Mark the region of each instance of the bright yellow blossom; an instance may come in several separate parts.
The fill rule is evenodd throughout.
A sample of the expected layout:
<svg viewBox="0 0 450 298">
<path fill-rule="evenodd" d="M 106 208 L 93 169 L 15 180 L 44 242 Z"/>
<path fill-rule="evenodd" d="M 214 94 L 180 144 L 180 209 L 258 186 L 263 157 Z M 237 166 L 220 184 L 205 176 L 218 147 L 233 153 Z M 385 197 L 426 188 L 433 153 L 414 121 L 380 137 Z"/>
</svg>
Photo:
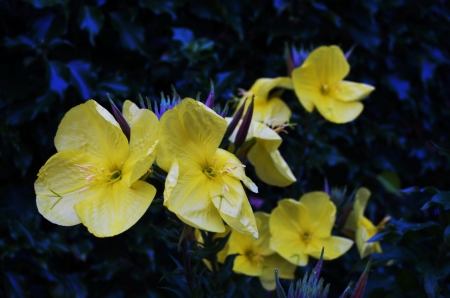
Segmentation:
<svg viewBox="0 0 450 298">
<path fill-rule="evenodd" d="M 60 124 L 55 139 L 55 146 L 58 152 L 50 158 L 40 170 L 35 185 L 38 211 L 48 220 L 56 224 L 67 226 L 83 223 L 91 233 L 99 237 L 114 236 L 130 228 L 146 211 L 153 199 L 156 191 L 152 185 L 138 179 L 146 173 L 154 161 L 158 122 L 155 114 L 148 110 L 138 110 L 128 118 L 131 129 L 131 136 L 129 142 L 114 118 L 109 112 L 94 101 L 90 100 L 73 108 L 65 115 Z"/>
<path fill-rule="evenodd" d="M 291 110 L 280 97 L 282 93 L 280 91 L 269 94 L 272 89 L 279 87 L 289 89 L 293 89 L 291 77 L 278 77 L 273 79 L 269 78 L 261 78 L 257 80 L 248 91 L 242 91 L 243 98 L 241 100 L 236 110 L 238 110 L 243 103 L 245 98 L 249 99 L 246 104 L 247 108 L 253 95 L 254 95 L 254 103 L 253 120 L 263 122 L 267 121 L 271 122 L 284 123 L 288 121 L 291 116 Z"/>
<path fill-rule="evenodd" d="M 367 188 L 361 187 L 357 192 L 355 196 L 355 200 L 352 211 L 349 216 L 343 229 L 355 233 L 355 240 L 361 259 L 373 253 L 381 253 L 382 249 L 379 242 L 365 242 L 369 239 L 376 235 L 380 229 L 384 226 L 384 220 L 380 225 L 376 227 L 369 219 L 363 216 L 364 211 L 371 193 Z"/>
<path fill-rule="evenodd" d="M 342 255 L 349 250 L 354 242 L 343 237 L 331 236 L 331 231 L 335 222 L 336 214 L 336 207 L 330 200 L 329 196 L 323 192 L 311 192 L 302 196 L 299 201 L 291 199 L 284 199 L 279 201 L 278 205 L 272 212 L 270 219 L 270 231 L 272 236 L 270 240 L 270 247 L 287 260 L 296 265 L 303 266 L 307 265 L 309 255 L 319 260 L 321 253 L 323 247 L 324 249 L 324 260 L 332 260 Z"/>
<path fill-rule="evenodd" d="M 228 255 L 235 254 L 239 254 L 234 261 L 233 270 L 238 273 L 244 274 L 250 276 L 258 276 L 263 286 L 267 290 L 273 290 L 276 288 L 275 283 L 274 268 L 278 268 L 280 278 L 293 279 L 296 266 L 285 260 L 270 248 L 269 242 L 270 238 L 269 223 L 269 214 L 262 212 L 256 212 L 255 214 L 259 235 L 258 239 L 232 231 L 229 241 Z"/>
<path fill-rule="evenodd" d="M 255 138 L 256 142 L 249 151 L 247 156 L 249 161 L 255 168 L 256 174 L 261 180 L 267 184 L 275 186 L 284 187 L 289 185 L 296 181 L 295 177 L 292 173 L 288 165 L 281 155 L 278 149 L 282 142 L 281 137 L 275 131 L 264 124 L 256 121 L 251 121 L 248 133 L 246 139 L 248 141 Z M 234 133 L 229 138 L 231 142 L 234 142 L 238 129 L 235 129 Z M 231 122 L 232 118 L 227 118 L 227 122 Z M 241 125 L 239 124 L 237 128 Z"/>
<path fill-rule="evenodd" d="M 174 108 L 164 113 L 161 118 L 157 159 L 158 165 L 168 173 L 166 180 L 164 194 L 164 205 L 186 223 L 198 229 L 215 232 L 225 232 L 223 220 L 231 227 L 240 232 L 258 237 L 258 233 L 253 212 L 241 183 L 241 181 L 252 191 L 257 192 L 257 187 L 245 174 L 243 165 L 233 154 L 218 148 L 227 128 L 227 122 L 213 111 L 201 103 L 190 98 L 186 98 Z"/>
<path fill-rule="evenodd" d="M 339 123 L 345 123 L 354 120 L 363 111 L 363 104 L 358 101 L 368 96 L 374 90 L 374 86 L 342 80 L 349 74 L 350 67 L 341 49 L 336 46 L 321 46 L 310 53 L 304 62 L 301 66 L 293 70 L 292 75 L 293 84 L 295 92 L 301 103 L 308 112 L 312 112 L 315 106 L 320 114 L 330 122 Z"/>
</svg>

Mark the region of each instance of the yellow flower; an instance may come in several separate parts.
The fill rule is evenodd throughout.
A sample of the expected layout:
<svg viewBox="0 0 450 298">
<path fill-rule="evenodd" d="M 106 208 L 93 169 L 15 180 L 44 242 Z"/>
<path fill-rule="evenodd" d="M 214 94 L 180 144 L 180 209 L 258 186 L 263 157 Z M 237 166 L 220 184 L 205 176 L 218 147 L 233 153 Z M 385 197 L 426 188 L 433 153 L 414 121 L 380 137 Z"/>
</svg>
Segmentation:
<svg viewBox="0 0 450 298">
<path fill-rule="evenodd" d="M 369 239 L 376 235 L 378 231 L 382 229 L 384 225 L 384 220 L 376 228 L 370 220 L 363 216 L 364 211 L 371 193 L 367 188 L 362 187 L 358 190 L 356 194 L 352 212 L 350 213 L 345 225 L 343 229 L 354 233 L 357 247 L 361 258 L 363 258 L 373 253 L 381 253 L 382 249 L 379 242 L 365 242 Z"/>
<path fill-rule="evenodd" d="M 312 112 L 315 106 L 320 114 L 330 122 L 339 123 L 345 123 L 354 120 L 363 111 L 363 105 L 358 101 L 368 96 L 374 89 L 374 87 L 366 84 L 356 83 L 342 80 L 349 74 L 350 67 L 341 49 L 336 46 L 321 46 L 309 54 L 307 58 L 301 66 L 293 70 L 292 75 L 293 84 L 295 92 L 301 103 L 308 112 Z"/>
<path fill-rule="evenodd" d="M 99 237 L 114 236 L 130 228 L 146 211 L 153 199 L 156 191 L 152 185 L 138 179 L 148 171 L 155 158 L 154 150 L 157 143 L 158 120 L 154 114 L 148 110 L 139 110 L 128 118 L 131 129 L 130 143 L 123 133 L 119 125 L 110 113 L 94 101 L 90 100 L 73 108 L 65 115 L 60 124 L 55 139 L 55 146 L 58 152 L 50 158 L 40 170 L 35 185 L 38 211 L 48 220 L 56 224 L 67 226 L 83 223 L 91 233 Z"/>
<path fill-rule="evenodd" d="M 174 108 L 164 113 L 161 119 L 157 157 L 157 164 L 168 173 L 166 180 L 164 194 L 164 205 L 186 223 L 198 229 L 215 232 L 225 232 L 224 220 L 231 227 L 240 232 L 257 237 L 258 233 L 253 212 L 241 183 L 241 181 L 252 191 L 257 192 L 257 187 L 245 174 L 243 165 L 233 154 L 218 148 L 221 142 L 227 127 L 227 122 L 212 110 L 201 103 L 189 98 L 187 98 Z"/>
<path fill-rule="evenodd" d="M 324 249 L 324 260 L 332 260 L 342 255 L 349 250 L 354 242 L 343 237 L 331 236 L 331 231 L 335 222 L 336 212 L 336 207 L 330 200 L 329 196 L 323 192 L 311 192 L 302 196 L 298 202 L 292 199 L 284 199 L 279 201 L 278 205 L 272 212 L 270 219 L 270 231 L 272 236 L 270 240 L 270 246 L 283 257 L 294 264 L 301 266 L 307 265 L 309 255 L 319 260 L 321 253 L 323 247 Z"/>
<path fill-rule="evenodd" d="M 249 161 L 255 168 L 256 174 L 261 180 L 267 184 L 275 186 L 284 187 L 289 185 L 296 181 L 295 177 L 292 173 L 288 165 L 281 155 L 278 149 L 282 142 L 281 137 L 273 130 L 264 124 L 253 120 L 250 125 L 246 140 L 247 141 L 255 138 L 256 142 L 249 151 L 247 156 Z M 231 142 L 234 142 L 238 129 L 235 129 L 234 133 L 229 138 Z M 227 122 L 231 122 L 232 118 L 227 118 Z"/>
<path fill-rule="evenodd" d="M 232 231 L 229 241 L 228 255 L 235 254 L 239 254 L 234 261 L 233 270 L 238 273 L 244 274 L 250 276 L 258 276 L 263 286 L 267 290 L 273 290 L 276 288 L 275 283 L 274 268 L 278 268 L 279 272 L 279 277 L 289 279 L 293 279 L 296 266 L 285 260 L 270 248 L 269 242 L 270 238 L 269 223 L 269 214 L 262 212 L 255 212 L 258 230 L 260 235 L 258 239 Z"/>
<path fill-rule="evenodd" d="M 291 110 L 280 97 L 283 92 L 275 92 L 269 95 L 270 91 L 276 87 L 280 87 L 289 89 L 293 89 L 291 78 L 287 77 L 278 77 L 273 79 L 269 78 L 261 78 L 257 80 L 248 91 L 243 91 L 241 95 L 245 95 L 241 100 L 236 110 L 237 111 L 244 102 L 244 98 L 248 98 L 246 108 L 247 108 L 253 95 L 255 96 L 254 103 L 253 120 L 262 122 L 267 121 L 273 122 L 274 121 L 281 123 L 287 122 L 291 116 Z"/>
</svg>

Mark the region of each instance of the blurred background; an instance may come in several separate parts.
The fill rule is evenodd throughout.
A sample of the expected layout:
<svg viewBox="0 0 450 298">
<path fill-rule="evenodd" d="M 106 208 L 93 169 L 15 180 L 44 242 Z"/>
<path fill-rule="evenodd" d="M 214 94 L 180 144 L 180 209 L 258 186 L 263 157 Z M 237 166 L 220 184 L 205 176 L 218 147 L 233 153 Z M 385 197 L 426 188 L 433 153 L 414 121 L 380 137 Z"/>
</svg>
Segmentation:
<svg viewBox="0 0 450 298">
<path fill-rule="evenodd" d="M 377 224 L 387 213 L 397 219 L 415 223 L 436 222 L 443 212 L 419 210 L 429 197 L 423 194 L 398 196 L 397 189 L 432 186 L 441 190 L 449 189 L 450 165 L 438 148 L 450 148 L 450 78 L 449 51 L 450 14 L 447 1 L 367 0 L 322 1 L 298 0 L 161 1 L 151 0 L 125 1 L 103 0 L 1 0 L 0 5 L 0 281 L 0 297 L 176 297 L 178 289 L 185 287 L 182 277 L 171 275 L 160 281 L 163 276 L 177 268 L 173 259 L 181 259 L 176 247 L 159 228 L 165 224 L 168 213 L 161 205 L 152 205 L 146 214 L 133 228 L 117 237 L 102 239 L 90 235 L 83 226 L 62 227 L 49 223 L 37 212 L 33 185 L 40 167 L 56 152 L 53 141 L 59 122 L 69 109 L 89 99 L 94 99 L 109 109 L 108 93 L 119 107 L 126 98 L 138 103 L 139 94 L 159 102 L 161 93 L 172 94 L 171 84 L 182 97 L 195 97 L 201 92 L 200 99 L 205 102 L 211 78 L 215 82 L 216 99 L 222 106 L 237 94 L 237 88 L 249 89 L 257 78 L 288 76 L 284 54 L 286 45 L 311 50 L 321 45 L 338 45 L 345 51 L 356 45 L 349 59 L 351 70 L 347 80 L 374 85 L 376 89 L 365 102 L 363 114 L 350 124 L 338 125 L 326 122 L 316 112 L 308 116 L 292 91 L 285 91 L 283 98 L 293 111 L 291 122 L 298 124 L 285 135 L 280 150 L 299 181 L 286 189 L 271 187 L 260 182 L 249 165 L 248 173 L 261 190 L 253 202 L 261 202 L 254 208 L 270 212 L 281 198 L 297 198 L 306 191 L 324 190 L 325 184 L 348 197 L 359 186 L 367 186 L 373 193 L 367 216 Z M 374 263 L 367 288 L 367 297 L 438 297 L 450 292 L 449 268 L 434 266 L 442 244 L 441 231 L 431 224 L 426 229 L 397 226 L 399 238 L 382 245 L 387 254 Z M 364 266 L 359 260 L 355 247 L 339 260 L 324 263 L 323 276 L 331 285 L 331 297 L 342 293 L 350 280 L 356 280 Z M 234 275 L 230 277 L 236 287 L 230 295 L 257 297 L 265 294 L 255 279 Z M 158 198 L 162 197 L 163 184 L 155 180 Z M 297 269 L 297 277 L 302 276 L 310 267 Z"/>
</svg>

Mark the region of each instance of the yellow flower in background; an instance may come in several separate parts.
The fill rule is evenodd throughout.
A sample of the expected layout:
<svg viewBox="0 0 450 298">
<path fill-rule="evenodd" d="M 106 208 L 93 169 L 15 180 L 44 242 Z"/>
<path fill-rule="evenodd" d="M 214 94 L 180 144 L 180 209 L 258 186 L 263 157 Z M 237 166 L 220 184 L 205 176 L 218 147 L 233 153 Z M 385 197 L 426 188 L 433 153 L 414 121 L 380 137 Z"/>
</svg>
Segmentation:
<svg viewBox="0 0 450 298">
<path fill-rule="evenodd" d="M 138 179 L 146 173 L 155 160 L 155 149 L 157 142 L 158 118 L 149 110 L 138 110 L 128 118 L 131 129 L 131 137 L 129 143 L 114 117 L 105 109 L 94 101 L 90 100 L 73 108 L 65 115 L 60 124 L 55 139 L 55 146 L 58 152 L 50 158 L 40 170 L 35 185 L 38 211 L 47 219 L 56 224 L 67 226 L 83 223 L 91 233 L 99 237 L 114 236 L 127 230 L 141 218 L 154 198 L 156 191 L 152 185 Z"/>
<path fill-rule="evenodd" d="M 261 180 L 267 184 L 280 187 L 284 187 L 296 182 L 296 178 L 292 173 L 288 165 L 281 155 L 278 149 L 282 142 L 282 140 L 279 134 L 264 124 L 256 121 L 252 121 L 245 141 L 248 141 L 254 138 L 256 142 L 249 151 L 247 156 L 249 161 L 255 168 L 256 174 Z M 234 142 L 238 129 L 235 129 L 234 133 L 229 138 L 231 142 Z M 227 118 L 226 121 L 231 122 L 232 118 Z"/>
<path fill-rule="evenodd" d="M 312 112 L 315 106 L 324 118 L 331 122 L 338 123 L 345 123 L 353 120 L 360 115 L 363 109 L 363 104 L 358 101 L 368 96 L 374 89 L 374 87 L 366 84 L 352 82 L 343 80 L 349 73 L 350 67 L 341 49 L 336 46 L 321 46 L 310 53 L 304 62 L 300 67 L 294 69 L 292 73 L 293 84 L 295 92 L 301 103 L 308 112 Z"/>
<path fill-rule="evenodd" d="M 246 110 L 254 94 L 254 103 L 253 120 L 263 122 L 267 121 L 281 123 L 287 122 L 290 118 L 292 113 L 290 109 L 280 97 L 282 93 L 282 90 L 269 94 L 272 89 L 279 87 L 289 89 L 293 89 L 291 77 L 279 77 L 274 79 L 268 78 L 261 78 L 257 80 L 248 91 L 241 90 L 243 97 L 235 111 L 237 111 L 244 102 L 245 98 L 249 99 L 246 104 Z"/>
<path fill-rule="evenodd" d="M 323 247 L 324 249 L 324 260 L 332 260 L 342 255 L 349 250 L 354 242 L 343 237 L 331 236 L 331 231 L 335 222 L 336 214 L 336 207 L 330 200 L 329 196 L 324 192 L 311 192 L 302 196 L 298 202 L 292 199 L 284 199 L 279 201 L 278 205 L 272 212 L 270 219 L 270 232 L 272 236 L 270 240 L 270 247 L 287 260 L 296 265 L 301 266 L 307 266 L 309 255 L 319 260 L 321 253 Z"/>
<path fill-rule="evenodd" d="M 235 231 L 232 231 L 229 241 L 228 255 L 235 254 L 239 254 L 234 261 L 233 271 L 250 276 L 258 276 L 263 286 L 266 290 L 275 290 L 275 284 L 274 268 L 278 268 L 280 278 L 293 279 L 296 266 L 285 260 L 270 248 L 269 242 L 270 238 L 269 223 L 269 214 L 262 212 L 256 212 L 255 215 L 260 238 L 255 239 L 250 236 L 241 234 Z"/>
<path fill-rule="evenodd" d="M 344 229 L 354 233 L 355 237 L 355 241 L 361 258 L 363 258 L 373 253 L 381 253 L 382 249 L 379 242 L 365 242 L 369 239 L 376 235 L 378 231 L 382 229 L 385 221 L 376 226 L 367 218 L 363 216 L 364 211 L 371 193 L 367 188 L 361 187 L 357 192 L 355 196 L 355 201 L 353 206 L 353 210 L 351 211 L 344 227 Z"/>
<path fill-rule="evenodd" d="M 227 128 L 227 122 L 212 110 L 201 103 L 190 98 L 186 98 L 174 108 L 165 112 L 161 118 L 159 134 L 159 145 L 157 151 L 157 164 L 168 173 L 166 180 L 164 194 L 164 205 L 184 222 L 196 228 L 213 232 L 225 232 L 223 220 L 233 229 L 257 238 L 258 233 L 253 212 L 243 187 L 241 181 L 253 192 L 257 192 L 257 186 L 245 175 L 244 166 L 233 154 L 218 148 Z"/>
</svg>

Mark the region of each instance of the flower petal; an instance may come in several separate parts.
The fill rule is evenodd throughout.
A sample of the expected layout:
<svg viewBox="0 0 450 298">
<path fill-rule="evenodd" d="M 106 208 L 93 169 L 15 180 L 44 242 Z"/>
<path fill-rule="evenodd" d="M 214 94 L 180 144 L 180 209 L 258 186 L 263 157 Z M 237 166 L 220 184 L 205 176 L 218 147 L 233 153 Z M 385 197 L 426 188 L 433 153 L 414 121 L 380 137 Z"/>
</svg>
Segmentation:
<svg viewBox="0 0 450 298">
<path fill-rule="evenodd" d="M 309 255 L 319 260 L 321 253 L 323 247 L 324 249 L 324 260 L 332 260 L 339 257 L 345 253 L 350 249 L 353 244 L 353 241 L 346 238 L 334 236 L 332 236 L 325 238 L 312 238 L 305 252 Z"/>
<path fill-rule="evenodd" d="M 312 112 L 314 105 L 326 101 L 321 92 L 321 88 L 325 85 L 332 88 L 348 74 L 350 69 L 349 65 L 341 49 L 336 46 L 322 46 L 310 53 L 302 66 L 293 70 L 292 75 L 293 83 L 296 94 L 301 103 L 308 112 Z M 324 117 L 328 119 L 322 112 L 320 112 Z M 329 121 L 336 122 L 331 120 Z"/>
<path fill-rule="evenodd" d="M 360 220 L 363 216 L 364 211 L 371 194 L 370 190 L 364 187 L 360 187 L 362 188 L 359 188 L 355 196 L 355 200 L 353 205 L 353 209 L 350 213 L 345 224 L 344 229 L 355 232 L 357 228 Z"/>
<path fill-rule="evenodd" d="M 294 277 L 294 273 L 297 266 L 286 260 L 278 254 L 276 253 L 265 257 L 263 263 L 263 274 L 259 277 L 262 285 L 267 291 L 271 291 L 275 290 L 276 286 L 275 282 L 274 269 L 278 267 L 278 274 L 279 278 L 292 280 Z"/>
<path fill-rule="evenodd" d="M 221 216 L 211 200 L 210 190 L 213 182 L 205 175 L 200 170 L 193 168 L 186 169 L 186 167 L 178 165 L 178 162 L 174 162 L 166 179 L 164 195 L 164 204 L 169 210 L 173 212 L 184 222 L 196 228 L 213 232 L 224 232 L 225 228 Z"/>
<path fill-rule="evenodd" d="M 159 121 L 155 114 L 149 110 L 145 109 L 139 109 L 133 114 L 129 123 L 131 128 L 130 141 L 130 155 L 123 167 L 123 181 L 129 186 L 146 173 L 153 163 L 156 157 L 156 150 L 158 129 Z"/>
<path fill-rule="evenodd" d="M 138 106 L 129 100 L 126 100 L 123 104 L 122 111 L 124 118 L 128 121 L 126 122 L 131 123 L 133 116 L 136 112 L 140 110 Z"/>
<path fill-rule="evenodd" d="M 281 122 L 288 122 L 292 114 L 291 110 L 288 106 L 284 101 L 277 97 L 272 97 L 268 100 L 267 104 L 258 109 L 257 110 L 256 105 L 253 116 L 253 120 L 262 122 L 267 120 L 271 120 L 275 119 Z"/>
<path fill-rule="evenodd" d="M 366 84 L 347 81 L 340 81 L 332 90 L 331 96 L 342 101 L 353 101 L 363 99 L 369 95 L 375 88 L 372 86 Z"/>
<path fill-rule="evenodd" d="M 244 254 L 237 256 L 235 260 L 234 259 L 233 270 L 237 273 L 239 273 L 244 274 L 248 276 L 259 276 L 262 274 L 262 270 L 263 270 L 262 264 L 259 265 L 261 266 L 255 266 L 255 264 L 253 263 L 251 258 Z"/>
<path fill-rule="evenodd" d="M 94 101 L 90 100 L 85 103 L 77 106 L 73 108 L 65 115 L 60 124 L 55 139 L 55 146 L 58 151 L 69 150 L 80 150 L 100 160 L 104 161 L 104 165 L 114 170 L 122 167 L 129 155 L 129 150 L 128 141 L 118 124 L 110 113 Z"/>
<path fill-rule="evenodd" d="M 257 143 L 253 147 L 248 154 L 248 158 L 251 163 L 255 166 L 255 170 L 258 177 L 264 182 L 269 185 L 284 187 L 289 185 L 296 181 L 295 177 L 292 173 L 289 167 L 281 155 L 278 150 L 270 153 L 267 152 L 264 147 Z"/>
<path fill-rule="evenodd" d="M 217 184 L 215 180 L 216 189 L 211 194 L 211 199 L 222 217 L 229 226 L 240 233 L 246 234 L 258 239 L 258 232 L 255 217 L 247 197 L 241 183 L 237 178 L 225 174 L 222 179 L 228 190 L 225 190 L 224 194 L 225 198 L 221 198 L 218 193 L 222 189 L 222 184 Z"/>
<path fill-rule="evenodd" d="M 311 67 L 316 69 L 317 78 L 321 84 L 326 84 L 330 87 L 336 84 L 347 76 L 350 70 L 350 67 L 346 59 L 344 54 L 340 48 L 336 46 L 321 46 L 309 54 L 302 66 L 303 67 L 307 68 Z"/>
<path fill-rule="evenodd" d="M 274 152 L 281 145 L 282 141 L 281 137 L 273 130 L 265 124 L 257 121 L 251 121 L 248 133 L 246 139 L 246 141 L 256 137 L 258 143 L 265 148 L 266 151 L 270 152 Z M 237 129 L 235 131 L 229 138 L 230 142 L 234 142 L 236 137 L 236 133 Z M 226 122 L 231 122 L 232 118 L 226 118 Z M 242 121 L 240 121 L 237 127 L 238 129 L 240 126 Z"/>
<path fill-rule="evenodd" d="M 355 234 L 355 240 L 361 259 L 368 255 L 372 253 L 381 253 L 382 251 L 381 247 L 379 242 L 367 242 L 367 240 L 373 237 L 377 233 L 377 229 L 370 220 L 365 217 L 361 217 L 357 228 Z"/>
<path fill-rule="evenodd" d="M 83 199 L 94 195 L 95 191 L 87 189 L 86 180 L 86 174 L 80 172 L 80 168 L 74 165 L 83 165 L 87 164 L 96 165 L 100 164 L 97 159 L 79 150 L 64 150 L 53 155 L 40 170 L 38 174 L 38 178 L 35 183 L 35 190 L 37 198 L 37 206 L 40 213 L 48 220 L 56 224 L 68 226 L 79 224 L 80 220 L 73 209 L 73 205 Z"/>
<path fill-rule="evenodd" d="M 292 79 L 295 92 L 297 97 L 302 105 L 308 112 L 312 112 L 314 108 L 314 102 L 318 101 L 323 96 L 320 92 L 320 82 L 319 82 L 316 69 L 312 66 L 308 67 L 301 67 L 295 68 L 292 72 Z"/>
<path fill-rule="evenodd" d="M 128 188 L 124 182 L 118 181 L 102 188 L 97 191 L 95 196 L 80 201 L 73 206 L 82 223 L 87 227 L 89 231 L 98 237 L 107 237 L 116 235 L 125 231 L 135 224 L 142 216 L 146 211 L 151 203 L 156 193 L 156 189 L 151 185 L 142 181 L 137 181 Z"/>
<path fill-rule="evenodd" d="M 309 226 L 309 232 L 315 237 L 325 238 L 330 236 L 332 228 L 335 222 L 336 214 L 336 208 L 334 204 L 330 201 L 329 195 L 324 192 L 317 191 L 315 192 L 311 192 L 304 195 L 300 198 L 300 203 L 305 205 L 308 210 L 308 221 L 307 223 L 302 220 L 302 227 Z"/>
<path fill-rule="evenodd" d="M 244 185 L 253 192 L 258 194 L 258 187 L 254 184 L 252 180 L 245 175 L 244 167 L 242 165 L 241 161 L 233 154 L 225 150 L 217 148 L 215 157 L 216 165 L 219 166 L 220 170 L 224 170 L 228 168 L 233 169 L 227 175 L 241 180 Z"/>
<path fill-rule="evenodd" d="M 273 254 L 274 252 L 270 247 L 270 236 L 271 238 L 269 224 L 270 215 L 267 213 L 260 211 L 256 212 L 255 213 L 255 217 L 257 225 L 259 235 L 258 239 L 254 239 L 255 245 L 257 248 L 258 253 L 265 256 L 268 255 Z"/>
<path fill-rule="evenodd" d="M 255 94 L 255 101 L 260 102 L 264 102 L 268 100 L 270 91 L 275 88 L 278 87 L 289 89 L 293 89 L 292 81 L 290 77 L 279 77 L 275 78 L 263 78 L 257 79 L 248 92 L 250 94 Z M 250 95 L 246 97 L 250 97 Z"/>
<path fill-rule="evenodd" d="M 177 158 L 180 164 L 190 162 L 199 166 L 202 170 L 208 166 L 213 161 L 213 157 L 217 149 L 221 142 L 227 127 L 227 122 L 213 111 L 201 103 L 190 98 L 186 98 L 178 105 L 174 108 L 164 113 L 161 119 L 158 139 L 159 143 L 157 151 L 157 162 L 160 167 L 166 171 L 169 171 L 173 159 Z"/>
<path fill-rule="evenodd" d="M 321 100 L 318 100 L 314 102 L 320 114 L 330 122 L 339 123 L 346 123 L 351 121 L 357 118 L 361 113 L 363 109 L 363 104 L 359 102 L 346 102 L 338 100 L 330 96 L 322 96 Z"/>
<path fill-rule="evenodd" d="M 291 199 L 283 199 L 278 202 L 278 206 L 273 210 L 269 220 L 270 232 L 272 236 L 270 240 L 270 247 L 283 257 L 285 259 L 294 264 L 301 266 L 306 266 L 309 257 L 303 252 L 306 247 L 300 236 L 303 228 L 301 225 L 302 215 L 307 214 L 307 208 L 299 202 Z"/>
</svg>

